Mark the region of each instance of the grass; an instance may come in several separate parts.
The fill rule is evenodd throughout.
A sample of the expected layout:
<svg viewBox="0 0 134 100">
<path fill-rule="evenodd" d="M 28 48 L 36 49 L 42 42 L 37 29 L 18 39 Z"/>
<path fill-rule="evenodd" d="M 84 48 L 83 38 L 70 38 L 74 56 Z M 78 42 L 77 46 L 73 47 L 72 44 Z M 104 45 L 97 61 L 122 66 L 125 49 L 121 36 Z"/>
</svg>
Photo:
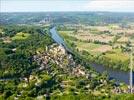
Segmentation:
<svg viewBox="0 0 134 100">
<path fill-rule="evenodd" d="M 44 52 L 46 50 L 42 47 L 39 48 L 38 47 L 36 51 L 39 52 Z"/>
<path fill-rule="evenodd" d="M 81 33 L 77 34 L 73 34 L 73 32 L 67 31 L 61 31 L 59 32 L 62 37 L 66 40 L 70 41 L 70 43 L 74 43 L 77 49 L 81 51 L 84 50 L 88 52 L 96 57 L 101 56 L 103 58 L 104 58 L 105 63 L 104 61 L 103 63 L 108 64 L 114 68 L 121 68 L 119 69 L 124 70 L 126 71 L 128 67 L 127 68 L 129 61 L 130 57 L 128 53 L 126 52 L 122 52 L 121 48 L 116 49 L 112 48 L 113 47 L 109 45 L 97 44 L 86 41 L 88 37 L 88 34 L 86 32 Z M 120 47 L 120 45 L 124 45 L 125 43 L 126 41 L 127 43 L 128 37 L 124 37 L 122 36 L 118 41 L 117 40 L 115 44 L 114 42 L 114 45 Z M 112 25 L 108 27 L 112 28 L 113 30 L 119 27 Z M 103 35 L 104 38 L 100 38 L 99 40 L 101 41 L 105 39 L 107 40 L 110 38 L 106 37 L 106 39 Z M 97 35 L 95 39 L 98 39 L 100 37 L 99 34 L 97 38 Z M 89 37 L 92 39 L 93 39 L 93 37 Z M 77 39 L 72 39 L 75 38 Z M 87 36 L 85 35 L 87 34 Z M 132 42 L 132 39 L 131 40 Z M 118 64 L 120 65 L 117 65 Z"/>
<path fill-rule="evenodd" d="M 129 41 L 129 38 L 127 37 L 122 37 L 116 41 L 120 43 L 125 43 Z"/>
<path fill-rule="evenodd" d="M 78 41 L 74 41 L 70 39 L 69 40 L 72 42 L 74 42 L 79 50 L 85 50 L 89 52 L 91 52 L 91 50 L 98 48 L 101 46 L 100 44 L 88 43 Z M 68 39 L 67 37 L 70 36 L 74 36 L 74 37 L 76 36 L 72 35 L 73 31 L 59 31 L 60 35 L 66 39 Z"/>
<path fill-rule="evenodd" d="M 23 40 L 27 39 L 30 35 L 31 34 L 27 33 L 20 32 L 18 33 L 13 37 L 12 36 L 12 40 Z"/>
<path fill-rule="evenodd" d="M 58 31 L 61 36 L 65 38 L 68 38 L 70 36 L 74 37 L 74 36 L 73 32 L 75 31 Z"/>
<path fill-rule="evenodd" d="M 119 27 L 119 25 L 115 24 L 109 24 L 108 27 L 110 29 L 118 29 Z"/>
<path fill-rule="evenodd" d="M 75 31 L 59 31 L 60 34 L 71 34 Z"/>
<path fill-rule="evenodd" d="M 130 54 L 122 53 L 121 49 L 114 49 L 110 51 L 114 52 L 112 53 L 106 53 L 105 57 L 107 57 L 115 61 L 120 61 L 118 60 L 122 61 L 126 61 L 129 60 L 130 56 L 128 55 Z"/>
<path fill-rule="evenodd" d="M 102 45 L 101 44 L 89 43 L 88 43 L 81 41 L 78 40 L 78 41 L 71 40 L 71 38 L 69 39 L 66 37 L 71 36 L 76 37 L 72 34 L 70 34 L 74 32 L 73 31 L 59 31 L 60 35 L 66 39 L 71 41 L 72 42 L 76 45 L 76 49 L 77 48 L 80 50 L 84 50 L 88 52 L 96 55 L 97 54 L 103 53 L 102 52 L 98 50 L 97 52 L 96 49 L 98 49 L 102 47 Z M 113 52 L 114 53 L 106 52 L 106 54 L 104 55 L 107 59 L 108 58 L 114 61 L 114 62 L 121 61 L 123 62 L 128 60 L 129 59 L 129 55 L 121 52 L 121 49 L 111 49 L 113 50 L 109 50 Z"/>
<path fill-rule="evenodd" d="M 128 60 L 129 60 L 129 56 L 127 54 L 119 53 L 106 53 L 106 55 L 104 55 L 105 57 L 110 59 L 116 62 L 116 61 L 120 61 L 124 62 Z"/>
<path fill-rule="evenodd" d="M 123 51 L 119 48 L 117 49 L 113 49 L 110 51 L 117 53 L 121 53 Z"/>
<path fill-rule="evenodd" d="M 83 50 L 90 51 L 94 49 L 98 48 L 102 45 L 98 44 L 90 43 L 79 42 L 75 42 L 75 43 L 80 50 Z"/>
<path fill-rule="evenodd" d="M 1 28 L 0 29 L 0 34 L 2 34 L 2 32 L 3 32 Z"/>
</svg>

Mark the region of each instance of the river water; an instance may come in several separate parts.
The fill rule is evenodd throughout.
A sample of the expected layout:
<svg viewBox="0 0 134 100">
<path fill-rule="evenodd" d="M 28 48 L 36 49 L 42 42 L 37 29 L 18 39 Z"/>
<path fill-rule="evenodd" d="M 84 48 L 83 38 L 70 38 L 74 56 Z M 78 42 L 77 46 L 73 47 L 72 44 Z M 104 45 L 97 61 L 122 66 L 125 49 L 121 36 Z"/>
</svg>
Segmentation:
<svg viewBox="0 0 134 100">
<path fill-rule="evenodd" d="M 110 78 L 115 79 L 115 80 L 117 83 L 124 82 L 124 83 L 129 84 L 129 72 L 121 71 L 122 70 L 117 70 L 107 67 L 106 67 L 102 65 L 93 63 L 92 65 L 91 63 L 91 67 L 93 67 L 93 69 L 100 73 L 107 72 L 109 77 Z M 62 40 L 62 36 L 61 38 L 58 32 L 57 33 L 56 27 L 52 27 L 54 28 L 50 29 L 50 33 L 52 38 L 53 38 L 53 40 L 59 44 L 64 46 L 67 51 L 72 51 L 70 50 L 69 49 L 66 45 L 63 39 Z M 133 84 L 134 82 L 134 72 L 133 74 Z"/>
</svg>

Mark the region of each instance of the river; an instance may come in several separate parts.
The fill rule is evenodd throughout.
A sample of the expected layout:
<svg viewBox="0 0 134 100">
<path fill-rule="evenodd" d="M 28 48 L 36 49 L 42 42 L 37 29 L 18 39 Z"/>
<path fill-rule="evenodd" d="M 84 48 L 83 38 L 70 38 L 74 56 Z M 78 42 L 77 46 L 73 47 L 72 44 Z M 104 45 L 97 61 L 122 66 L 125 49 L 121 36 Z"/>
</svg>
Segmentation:
<svg viewBox="0 0 134 100">
<path fill-rule="evenodd" d="M 92 65 L 91 63 L 91 67 L 95 70 L 100 73 L 107 72 L 109 77 L 109 78 L 116 79 L 114 80 L 118 83 L 123 82 L 127 84 L 129 84 L 129 72 L 122 71 L 120 70 L 116 70 L 102 65 L 93 63 Z M 62 40 L 62 36 L 61 38 L 58 32 L 57 33 L 56 27 L 54 27 L 50 29 L 50 33 L 52 38 L 53 38 L 53 40 L 59 44 L 63 45 L 64 46 L 66 50 L 70 52 L 71 51 L 66 45 L 63 39 Z M 133 84 L 134 82 L 134 72 L 133 74 Z"/>
</svg>

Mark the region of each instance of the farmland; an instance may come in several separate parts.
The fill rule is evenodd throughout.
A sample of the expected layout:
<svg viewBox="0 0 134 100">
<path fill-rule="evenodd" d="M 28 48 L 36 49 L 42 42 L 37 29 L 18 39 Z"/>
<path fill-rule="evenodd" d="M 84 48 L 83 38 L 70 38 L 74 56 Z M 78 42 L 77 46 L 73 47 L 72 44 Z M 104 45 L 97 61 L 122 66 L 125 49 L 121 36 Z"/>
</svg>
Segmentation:
<svg viewBox="0 0 134 100">
<path fill-rule="evenodd" d="M 66 43 L 69 43 L 74 44 L 74 48 L 80 52 L 85 51 L 86 51 L 92 55 L 97 59 L 99 59 L 101 60 L 96 62 L 101 63 L 103 62 L 104 65 L 107 65 L 111 67 L 113 66 L 117 66 L 116 68 L 124 70 L 126 70 L 125 71 L 129 69 L 130 50 L 130 41 L 134 41 L 131 37 L 134 33 L 133 34 L 134 30 L 131 28 L 124 29 L 126 28 L 121 28 L 121 26 L 115 24 L 110 25 L 110 24 L 106 26 L 87 26 L 81 25 L 78 27 L 72 27 L 75 29 L 70 29 L 70 30 L 66 28 L 66 30 L 65 31 L 60 28 L 59 27 L 58 31 L 65 41 L 71 41 Z M 118 64 L 120 63 L 123 65 L 119 65 L 119 68 L 118 68 Z M 131 43 L 132 45 L 133 43 L 133 42 Z M 108 64 L 105 64 L 106 63 Z"/>
</svg>

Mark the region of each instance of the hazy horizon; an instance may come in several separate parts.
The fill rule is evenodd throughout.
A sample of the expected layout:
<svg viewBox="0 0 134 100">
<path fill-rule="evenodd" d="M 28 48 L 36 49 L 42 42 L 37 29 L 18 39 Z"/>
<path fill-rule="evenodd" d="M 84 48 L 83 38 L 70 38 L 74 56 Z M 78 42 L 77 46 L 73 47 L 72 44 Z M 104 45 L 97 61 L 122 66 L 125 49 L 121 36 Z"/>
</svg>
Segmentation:
<svg viewBox="0 0 134 100">
<path fill-rule="evenodd" d="M 1 0 L 1 8 L 0 12 L 85 12 L 83 11 L 88 12 L 134 12 L 134 1 L 132 0 L 72 0 L 74 1 L 68 0 L 37 0 L 39 1 L 33 0 Z"/>
</svg>

